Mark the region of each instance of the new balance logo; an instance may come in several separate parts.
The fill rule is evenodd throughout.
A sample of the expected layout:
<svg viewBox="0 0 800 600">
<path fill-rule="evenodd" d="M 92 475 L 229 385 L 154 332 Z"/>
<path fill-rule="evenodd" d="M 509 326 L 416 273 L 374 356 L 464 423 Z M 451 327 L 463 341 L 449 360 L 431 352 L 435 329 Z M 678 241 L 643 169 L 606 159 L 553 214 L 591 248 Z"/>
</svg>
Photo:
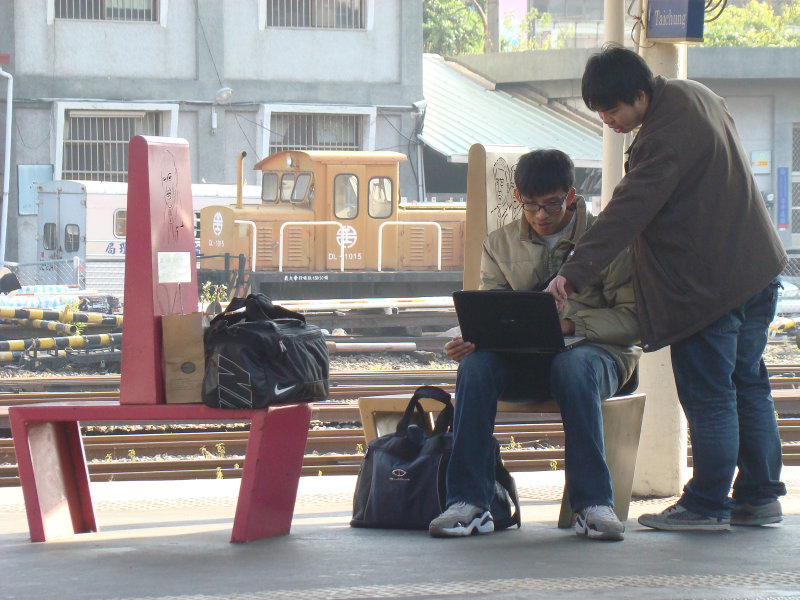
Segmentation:
<svg viewBox="0 0 800 600">
<path fill-rule="evenodd" d="M 253 401 L 250 374 L 233 361 L 222 355 L 218 355 L 218 390 L 219 406 L 227 408 L 253 408 Z"/>
</svg>

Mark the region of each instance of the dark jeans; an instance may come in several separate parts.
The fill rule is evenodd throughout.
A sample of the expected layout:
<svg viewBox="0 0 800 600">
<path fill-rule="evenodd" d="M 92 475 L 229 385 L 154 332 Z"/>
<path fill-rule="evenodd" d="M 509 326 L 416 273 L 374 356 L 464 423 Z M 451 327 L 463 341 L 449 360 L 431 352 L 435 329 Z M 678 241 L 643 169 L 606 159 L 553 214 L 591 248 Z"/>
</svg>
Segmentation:
<svg viewBox="0 0 800 600">
<path fill-rule="evenodd" d="M 779 282 L 775 280 L 743 305 L 732 310 L 704 329 L 671 347 L 672 364 L 679 398 L 689 424 L 693 463 L 693 477 L 685 486 L 679 504 L 692 511 L 707 516 L 728 517 L 734 504 L 744 503 L 761 504 L 769 502 L 786 493 L 785 485 L 780 481 L 781 463 L 781 446 L 768 374 L 763 358 L 768 335 L 768 327 L 775 314 Z M 739 470 L 733 485 L 733 499 L 728 497 L 737 465 Z"/>
<path fill-rule="evenodd" d="M 599 346 L 584 344 L 545 360 L 542 356 L 500 354 L 491 352 L 473 352 L 463 359 L 459 366 L 456 386 L 453 449 L 447 473 L 447 504 L 463 501 L 485 508 L 489 507 L 494 487 L 494 460 L 492 439 L 499 395 L 505 393 L 520 401 L 553 398 L 559 403 L 565 434 L 566 481 L 571 505 L 574 511 L 590 505 L 613 505 L 613 496 L 610 477 L 604 456 L 601 402 L 614 394 L 620 383 L 619 369 L 614 358 Z"/>
</svg>

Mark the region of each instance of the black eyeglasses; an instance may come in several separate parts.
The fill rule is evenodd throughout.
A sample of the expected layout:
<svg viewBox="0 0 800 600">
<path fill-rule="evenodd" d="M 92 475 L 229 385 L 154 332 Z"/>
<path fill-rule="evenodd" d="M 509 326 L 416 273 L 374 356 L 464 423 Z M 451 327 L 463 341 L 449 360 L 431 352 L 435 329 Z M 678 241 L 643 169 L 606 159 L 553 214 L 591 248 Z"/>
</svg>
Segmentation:
<svg viewBox="0 0 800 600">
<path fill-rule="evenodd" d="M 544 210 L 546 214 L 552 215 L 560 212 L 563 205 L 567 199 L 569 192 L 558 202 L 552 202 L 543 204 L 539 204 L 534 202 L 521 202 L 523 209 L 527 212 L 536 213 L 540 210 Z"/>
</svg>

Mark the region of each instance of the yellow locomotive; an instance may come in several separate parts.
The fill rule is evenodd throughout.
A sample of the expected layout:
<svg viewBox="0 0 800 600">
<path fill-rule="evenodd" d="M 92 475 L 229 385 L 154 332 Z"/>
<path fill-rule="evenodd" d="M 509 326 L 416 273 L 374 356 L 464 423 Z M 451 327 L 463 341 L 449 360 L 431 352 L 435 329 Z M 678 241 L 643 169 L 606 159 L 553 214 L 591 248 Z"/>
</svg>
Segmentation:
<svg viewBox="0 0 800 600">
<path fill-rule="evenodd" d="M 226 282 L 235 292 L 260 291 L 275 299 L 431 296 L 448 294 L 462 285 L 466 204 L 462 203 L 402 203 L 399 186 L 399 165 L 407 156 L 394 152 L 342 151 L 284 151 L 268 156 L 253 167 L 262 172 L 261 203 L 243 204 L 240 184 L 234 206 L 205 206 L 200 212 L 199 281 Z M 239 183 L 241 179 L 243 152 L 239 158 Z"/>
</svg>

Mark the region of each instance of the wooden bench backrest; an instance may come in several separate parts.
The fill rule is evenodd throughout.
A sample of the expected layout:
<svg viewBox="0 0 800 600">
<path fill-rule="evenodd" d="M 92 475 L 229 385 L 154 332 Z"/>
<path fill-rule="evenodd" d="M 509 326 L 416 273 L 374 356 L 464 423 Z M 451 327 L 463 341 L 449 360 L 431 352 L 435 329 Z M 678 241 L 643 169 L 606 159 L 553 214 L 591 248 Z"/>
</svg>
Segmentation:
<svg viewBox="0 0 800 600">
<path fill-rule="evenodd" d="M 473 144 L 469 150 L 468 163 L 467 204 L 465 235 L 465 246 L 463 290 L 478 289 L 480 281 L 480 264 L 482 245 L 484 239 L 488 233 L 520 217 L 521 208 L 513 197 L 514 175 L 518 159 L 529 150 L 520 146 L 485 146 L 481 144 Z"/>
</svg>

